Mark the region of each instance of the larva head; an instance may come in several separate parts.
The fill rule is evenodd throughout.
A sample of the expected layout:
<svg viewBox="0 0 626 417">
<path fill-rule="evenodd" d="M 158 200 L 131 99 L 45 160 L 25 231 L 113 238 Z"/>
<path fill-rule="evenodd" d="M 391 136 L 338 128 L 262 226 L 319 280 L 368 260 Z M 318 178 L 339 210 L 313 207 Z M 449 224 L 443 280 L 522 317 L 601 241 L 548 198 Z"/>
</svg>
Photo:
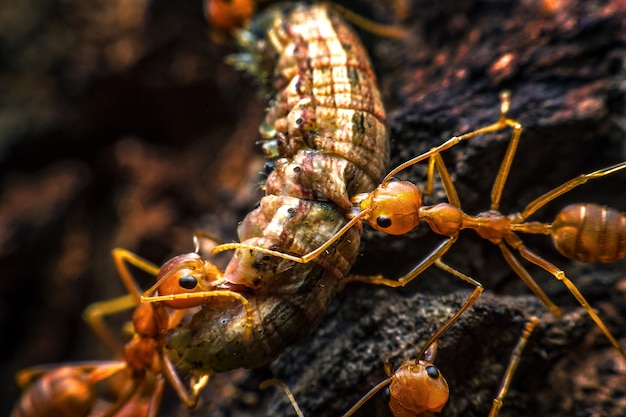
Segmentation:
<svg viewBox="0 0 626 417">
<path fill-rule="evenodd" d="M 361 194 L 354 197 L 352 201 L 362 211 L 369 208 L 372 211 L 364 217 L 364 221 L 373 228 L 388 234 L 397 235 L 404 234 L 416 227 L 419 223 L 419 209 L 422 204 L 421 192 L 415 185 L 407 181 L 391 181 L 381 185 L 371 193 L 365 195 Z"/>
<path fill-rule="evenodd" d="M 392 381 L 389 387 L 389 405 L 394 417 L 414 417 L 441 412 L 448 400 L 449 392 L 447 383 L 438 368 L 428 361 L 422 360 L 418 362 L 413 359 L 402 364 L 391 377 Z"/>
<path fill-rule="evenodd" d="M 227 32 L 231 32 L 236 29 L 242 28 L 251 17 L 254 12 L 256 4 L 256 0 L 204 0 L 205 16 L 212 27 Z"/>
<path fill-rule="evenodd" d="M 222 275 L 220 271 L 212 264 L 204 260 L 196 253 L 189 253 L 174 257 L 165 263 L 161 268 L 157 277 L 157 282 L 160 282 L 158 289 L 159 296 L 172 296 L 172 300 L 163 301 L 164 304 L 171 308 L 178 309 L 182 309 L 194 307 L 200 305 L 206 301 L 204 298 L 185 298 L 186 294 L 210 291 L 213 283 L 221 279 Z"/>
</svg>

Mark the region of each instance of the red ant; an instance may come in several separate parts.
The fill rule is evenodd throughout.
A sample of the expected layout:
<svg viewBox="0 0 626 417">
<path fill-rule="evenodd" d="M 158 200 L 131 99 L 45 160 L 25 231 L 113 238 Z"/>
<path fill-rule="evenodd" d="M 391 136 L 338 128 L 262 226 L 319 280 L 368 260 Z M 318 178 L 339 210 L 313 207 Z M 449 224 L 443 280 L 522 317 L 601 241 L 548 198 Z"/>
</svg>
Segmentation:
<svg viewBox="0 0 626 417">
<path fill-rule="evenodd" d="M 496 123 L 448 140 L 441 145 L 394 168 L 373 192 L 356 195 L 351 200 L 353 204 L 350 221 L 334 236 L 315 250 L 303 256 L 298 256 L 240 243 L 230 243 L 217 246 L 212 253 L 234 249 L 256 251 L 300 263 L 308 263 L 324 252 L 348 230 L 357 223 L 364 222 L 376 230 L 395 235 L 407 233 L 424 220 L 435 233 L 449 237 L 407 274 L 395 280 L 377 276 L 372 277 L 352 276 L 349 280 L 396 287 L 404 286 L 432 265 L 436 266 L 474 286 L 474 290 L 460 310 L 431 339 L 427 346 L 439 338 L 478 297 L 483 291 L 483 284 L 443 263 L 441 259 L 456 241 L 462 229 L 473 229 L 480 236 L 498 246 L 511 268 L 557 317 L 561 315 L 561 311 L 540 288 L 509 248 L 515 249 L 523 258 L 547 271 L 564 284 L 606 336 L 614 348 L 626 359 L 626 353 L 604 323 L 577 288 L 559 268 L 526 248 L 517 233 L 550 235 L 558 251 L 566 257 L 583 262 L 611 262 L 626 258 L 626 215 L 614 209 L 592 204 L 573 204 L 563 209 L 552 223 L 528 222 L 527 218 L 551 201 L 590 180 L 606 176 L 626 168 L 626 162 L 578 176 L 551 190 L 528 204 L 523 211 L 507 216 L 498 211 L 502 193 L 522 131 L 521 123 L 507 117 L 511 96 L 506 92 L 501 95 L 501 115 Z M 491 194 L 491 210 L 471 216 L 461 210 L 458 195 L 441 156 L 442 152 L 462 142 L 483 134 L 498 131 L 512 127 L 512 136 L 494 183 Z M 393 177 L 404 169 L 428 159 L 428 172 L 426 190 L 422 193 L 415 184 L 405 181 L 393 181 Z M 426 206 L 422 205 L 422 195 L 432 194 L 435 168 L 442 181 L 448 202 Z"/>
<path fill-rule="evenodd" d="M 17 374 L 18 384 L 26 389 L 13 411 L 12 417 L 37 417 L 56 416 L 81 417 L 97 413 L 96 385 L 117 376 L 121 379 L 116 390 L 116 401 L 103 412 L 104 417 L 117 415 L 154 417 L 158 410 L 166 380 L 173 387 L 178 396 L 188 408 L 193 408 L 196 404 L 200 393 L 208 381 L 208 375 L 192 375 L 189 391 L 178 375 L 172 361 L 164 352 L 165 335 L 167 330 L 175 326 L 182 320 L 187 309 L 202 305 L 209 297 L 231 297 L 241 302 L 247 311 L 246 334 L 250 335 L 252 324 L 252 310 L 244 296 L 231 291 L 213 289 L 219 283 L 221 275 L 211 264 L 199 262 L 197 253 L 182 255 L 169 261 L 161 269 L 123 249 L 114 249 L 113 256 L 119 274 L 128 291 L 128 295 L 111 300 L 92 304 L 85 311 L 84 318 L 106 346 L 124 360 L 84 362 L 60 366 L 50 365 L 27 369 Z M 132 319 L 134 335 L 132 339 L 122 347 L 103 321 L 103 317 L 130 308 L 136 306 Z M 141 291 L 128 270 L 127 263 L 156 276 L 157 284 L 145 292 Z M 204 277 L 204 281 L 198 281 L 198 277 Z M 154 296 L 158 288 L 160 295 Z"/>
</svg>

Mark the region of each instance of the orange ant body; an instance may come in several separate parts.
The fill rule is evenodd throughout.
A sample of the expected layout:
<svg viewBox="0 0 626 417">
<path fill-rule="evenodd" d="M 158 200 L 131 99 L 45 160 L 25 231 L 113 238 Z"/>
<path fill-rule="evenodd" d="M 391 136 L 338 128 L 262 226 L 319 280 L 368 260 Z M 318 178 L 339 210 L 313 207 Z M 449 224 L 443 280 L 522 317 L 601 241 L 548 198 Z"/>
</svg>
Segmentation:
<svg viewBox="0 0 626 417">
<path fill-rule="evenodd" d="M 388 377 L 373 388 L 358 401 L 343 417 L 348 417 L 352 415 L 375 394 L 383 388 L 388 387 L 389 399 L 389 407 L 394 417 L 428 417 L 440 412 L 447 403 L 449 395 L 448 384 L 439 370 L 434 364 L 434 360 L 439 342 L 434 341 L 425 351 L 422 359 L 409 360 L 404 362 L 393 372 L 389 363 L 385 363 L 385 371 Z"/>
<path fill-rule="evenodd" d="M 72 363 L 61 366 L 54 365 L 30 368 L 22 371 L 17 375 L 18 384 L 26 389 L 21 398 L 12 411 L 11 417 L 126 417 L 143 417 L 155 415 L 164 387 L 164 379 L 160 376 L 152 375 L 140 382 L 123 361 L 93 361 L 95 362 Z M 114 403 L 97 398 L 96 386 L 106 380 L 111 383 L 106 392 L 114 398 Z M 131 388 L 128 384 L 137 384 Z"/>
<path fill-rule="evenodd" d="M 331 240 L 303 257 L 240 243 L 223 244 L 215 248 L 214 253 L 229 250 L 252 250 L 300 263 L 308 263 L 324 252 L 346 231 L 358 223 L 364 222 L 377 230 L 390 234 L 403 234 L 418 226 L 421 221 L 426 222 L 434 232 L 448 237 L 414 268 L 399 279 L 388 279 L 381 276 L 369 277 L 353 276 L 350 280 L 396 287 L 405 285 L 433 264 L 475 287 L 465 304 L 432 338 L 426 347 L 439 338 L 478 297 L 483 291 L 482 284 L 442 262 L 441 258 L 456 241 L 462 229 L 473 229 L 480 236 L 498 246 L 508 264 L 525 283 L 542 301 L 555 316 L 561 316 L 561 311 L 540 288 L 509 248 L 513 248 L 526 260 L 542 268 L 564 283 L 622 357 L 626 359 L 626 352 L 577 288 L 558 267 L 530 251 L 524 245 L 518 233 L 550 235 L 557 249 L 566 257 L 584 262 L 612 262 L 626 258 L 626 215 L 614 209 L 591 204 L 577 204 L 566 207 L 558 215 L 553 223 L 530 222 L 526 219 L 549 202 L 592 179 L 596 179 L 626 168 L 626 162 L 578 176 L 546 193 L 528 204 L 523 211 L 507 216 L 498 211 L 502 193 L 522 131 L 521 123 L 507 117 L 510 104 L 510 95 L 503 92 L 500 118 L 496 123 L 448 140 L 441 145 L 400 165 L 391 171 L 373 192 L 355 195 L 351 200 L 354 206 L 350 215 L 352 219 Z M 508 127 L 514 130 L 509 145 L 493 185 L 491 196 L 491 209 L 472 217 L 462 211 L 457 193 L 440 153 L 478 135 L 502 130 Z M 416 185 L 406 181 L 393 181 L 393 177 L 406 168 L 425 160 L 429 162 L 426 192 L 422 193 Z M 426 206 L 422 205 L 422 195 L 432 194 L 435 168 L 441 179 L 449 202 Z"/>
<path fill-rule="evenodd" d="M 156 415 L 166 380 L 172 386 L 181 400 L 190 408 L 195 406 L 200 392 L 208 382 L 208 375 L 192 376 L 190 391 L 185 387 L 171 360 L 164 352 L 165 337 L 167 330 L 175 326 L 182 320 L 187 309 L 200 305 L 210 297 L 231 297 L 240 301 L 246 309 L 249 324 L 252 312 L 244 297 L 230 291 L 210 289 L 215 279 L 219 282 L 219 274 L 215 274 L 215 269 L 198 264 L 199 255 L 193 253 L 179 256 L 167 263 L 160 269 L 146 261 L 122 249 L 115 249 L 113 255 L 120 276 L 129 291 L 129 295 L 112 300 L 92 304 L 85 312 L 85 319 L 106 346 L 124 360 L 79 363 L 62 366 L 46 366 L 27 369 L 18 374 L 17 378 L 19 386 L 28 387 L 13 410 L 12 417 L 45 417 L 49 416 L 80 417 L 91 415 L 140 417 Z M 136 306 L 132 319 L 134 335 L 132 339 L 122 347 L 102 320 L 103 316 L 127 309 Z M 96 409 L 96 384 L 119 376 L 122 386 L 117 388 L 116 401 L 100 414 Z M 142 294 L 127 268 L 126 262 L 157 276 L 157 285 Z M 200 276 L 197 272 L 193 278 L 188 274 L 202 266 L 205 282 L 194 281 Z M 157 287 L 162 294 L 153 298 L 148 302 L 141 301 L 146 297 L 151 298 Z M 184 297 L 174 295 L 182 292 L 186 293 Z M 249 333 L 250 325 L 245 328 Z"/>
</svg>

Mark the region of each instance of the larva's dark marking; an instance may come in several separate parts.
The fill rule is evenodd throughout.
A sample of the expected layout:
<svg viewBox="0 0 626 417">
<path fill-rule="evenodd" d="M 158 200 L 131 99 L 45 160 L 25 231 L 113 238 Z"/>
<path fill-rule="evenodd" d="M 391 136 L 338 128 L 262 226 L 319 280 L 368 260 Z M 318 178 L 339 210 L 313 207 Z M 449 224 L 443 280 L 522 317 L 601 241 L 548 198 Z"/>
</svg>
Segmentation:
<svg viewBox="0 0 626 417">
<path fill-rule="evenodd" d="M 236 65 L 256 75 L 273 98 L 260 130 L 267 156 L 276 159 L 274 171 L 268 175 L 265 194 L 258 208 L 248 214 L 239 227 L 240 242 L 292 254 L 305 254 L 322 245 L 347 223 L 346 211 L 352 207 L 349 196 L 373 190 L 385 173 L 389 150 L 387 138 L 386 117 L 369 59 L 357 36 L 344 21 L 324 5 L 292 5 L 273 8 L 258 16 L 240 37 L 246 51 L 234 60 Z M 358 253 L 362 228 L 358 224 L 313 263 L 299 264 L 246 249 L 237 249 L 227 268 L 220 288 L 240 292 L 255 310 L 252 339 L 244 339 L 245 318 L 239 303 L 227 299 L 207 305 L 189 323 L 168 333 L 167 347 L 180 366 L 201 373 L 214 373 L 242 367 L 256 367 L 273 360 L 287 346 L 299 340 L 317 326 L 334 293 L 351 267 Z"/>
</svg>

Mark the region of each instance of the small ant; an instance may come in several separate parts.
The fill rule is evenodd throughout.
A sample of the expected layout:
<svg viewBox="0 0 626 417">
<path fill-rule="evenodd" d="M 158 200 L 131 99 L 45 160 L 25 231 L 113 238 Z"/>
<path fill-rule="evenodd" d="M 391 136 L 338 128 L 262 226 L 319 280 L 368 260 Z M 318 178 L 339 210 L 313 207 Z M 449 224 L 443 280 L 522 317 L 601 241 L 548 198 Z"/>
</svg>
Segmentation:
<svg viewBox="0 0 626 417">
<path fill-rule="evenodd" d="M 394 417 L 431 417 L 441 412 L 447 403 L 449 396 L 448 384 L 439 369 L 434 365 L 434 361 L 438 346 L 438 341 L 436 340 L 425 348 L 422 359 L 413 359 L 404 362 L 393 372 L 389 363 L 385 363 L 385 372 L 389 377 L 376 385 L 346 412 L 342 417 L 348 417 L 352 416 L 379 391 L 385 388 L 388 394 L 390 410 Z M 522 333 L 510 356 L 508 365 L 489 413 L 489 417 L 497 417 L 503 405 L 503 401 L 508 391 L 513 376 L 520 362 L 522 353 L 531 334 L 540 321 L 534 315 L 526 323 Z M 272 385 L 279 385 L 286 394 L 298 417 L 305 417 L 290 390 L 281 380 L 271 379 L 261 383 L 260 388 L 264 389 Z"/>
<path fill-rule="evenodd" d="M 434 361 L 438 346 L 438 341 L 435 341 L 426 348 L 421 359 L 417 358 L 403 362 L 396 370 L 392 371 L 391 366 L 387 361 L 385 365 L 385 372 L 388 378 L 379 383 L 360 399 L 343 417 L 350 417 L 381 389 L 386 388 L 389 395 L 389 408 L 395 417 L 405 417 L 413 416 L 428 417 L 440 412 L 447 403 L 449 396 L 448 384 L 438 368 L 434 365 Z"/>
<path fill-rule="evenodd" d="M 298 256 L 240 243 L 222 244 L 213 249 L 213 253 L 234 249 L 252 250 L 300 263 L 308 263 L 324 252 L 344 233 L 357 223 L 364 222 L 377 230 L 394 235 L 407 233 L 423 221 L 436 233 L 448 237 L 407 274 L 395 280 L 382 277 L 352 276 L 349 280 L 396 287 L 404 286 L 432 265 L 436 266 L 474 286 L 474 290 L 460 309 L 426 346 L 439 338 L 478 297 L 483 292 L 483 284 L 443 263 L 441 259 L 456 241 L 462 229 L 473 229 L 481 237 L 490 241 L 499 247 L 508 264 L 555 316 L 561 316 L 561 311 L 548 297 L 518 260 L 510 248 L 516 250 L 523 258 L 547 271 L 564 284 L 625 360 L 626 352 L 577 288 L 559 268 L 526 248 L 518 233 L 550 235 L 556 248 L 563 256 L 583 262 L 612 262 L 626 258 L 626 215 L 614 209 L 589 203 L 574 204 L 563 208 L 552 223 L 531 222 L 526 219 L 551 201 L 588 181 L 626 169 L 626 162 L 578 176 L 549 191 L 528 204 L 523 211 L 507 216 L 499 211 L 500 200 L 522 131 L 521 123 L 507 117 L 510 106 L 510 93 L 504 92 L 501 96 L 501 115 L 496 123 L 448 140 L 442 144 L 394 168 L 373 192 L 355 195 L 352 199 L 353 208 L 349 215 L 351 219 L 337 234 L 315 250 L 303 256 Z M 491 209 L 472 217 L 462 211 L 458 195 L 441 155 L 443 151 L 479 135 L 498 131 L 512 127 L 512 136 L 491 191 Z M 428 159 L 428 173 L 425 191 L 422 193 L 416 185 L 407 181 L 393 181 L 395 175 L 407 168 Z M 432 194 L 435 169 L 442 181 L 448 202 L 426 206 L 422 205 L 422 195 Z"/>
</svg>

